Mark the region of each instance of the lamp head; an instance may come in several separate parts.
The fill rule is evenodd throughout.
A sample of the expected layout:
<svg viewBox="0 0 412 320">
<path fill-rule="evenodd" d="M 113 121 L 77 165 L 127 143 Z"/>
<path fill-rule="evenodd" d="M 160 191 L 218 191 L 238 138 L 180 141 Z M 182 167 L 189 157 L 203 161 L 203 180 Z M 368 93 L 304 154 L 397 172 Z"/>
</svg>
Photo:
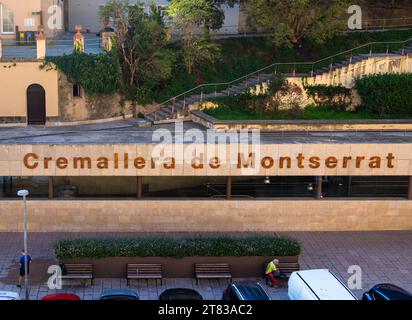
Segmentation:
<svg viewBox="0 0 412 320">
<path fill-rule="evenodd" d="M 21 189 L 23 190 L 19 190 L 17 193 L 18 196 L 21 197 L 27 196 L 29 195 L 29 191 L 25 189 Z"/>
</svg>

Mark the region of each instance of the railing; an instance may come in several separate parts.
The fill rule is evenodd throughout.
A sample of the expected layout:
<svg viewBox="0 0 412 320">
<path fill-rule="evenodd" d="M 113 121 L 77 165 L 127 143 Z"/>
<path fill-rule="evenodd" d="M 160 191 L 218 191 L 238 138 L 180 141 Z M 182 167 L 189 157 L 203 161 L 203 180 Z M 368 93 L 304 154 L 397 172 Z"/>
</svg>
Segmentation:
<svg viewBox="0 0 412 320">
<path fill-rule="evenodd" d="M 36 57 L 36 40 L 22 41 L 17 41 L 14 39 L 2 39 L 3 54 L 2 55 L 3 58 L 19 58 L 21 59 L 26 58 L 28 59 Z M 71 54 L 74 49 L 74 41 L 69 39 L 68 40 L 48 39 L 46 41 L 46 54 L 49 56 L 57 56 L 65 54 Z M 85 51 L 87 53 L 94 53 L 96 54 L 102 52 L 101 43 L 101 38 L 93 39 L 87 39 L 87 37 L 84 41 Z"/>
<path fill-rule="evenodd" d="M 254 78 L 259 82 L 259 78 L 264 74 L 288 74 L 293 76 L 302 75 L 314 76 L 316 70 L 327 67 L 332 71 L 334 63 L 341 62 L 347 59 L 352 65 L 352 58 L 357 55 L 361 54 L 370 55 L 381 53 L 388 54 L 395 50 L 401 50 L 401 54 L 404 55 L 405 49 L 408 45 L 412 45 L 412 38 L 402 41 L 372 42 L 341 52 L 316 61 L 308 62 L 280 62 L 269 65 L 234 80 L 227 82 L 212 83 L 202 84 L 195 87 L 169 99 L 159 104 L 158 110 L 154 112 L 154 120 L 157 121 L 158 117 L 158 112 L 165 106 L 172 103 L 183 102 L 183 113 L 188 114 L 188 108 L 187 97 L 195 97 L 199 102 L 203 101 L 205 94 L 211 94 L 217 96 L 217 93 L 227 90 L 235 85 Z"/>
</svg>

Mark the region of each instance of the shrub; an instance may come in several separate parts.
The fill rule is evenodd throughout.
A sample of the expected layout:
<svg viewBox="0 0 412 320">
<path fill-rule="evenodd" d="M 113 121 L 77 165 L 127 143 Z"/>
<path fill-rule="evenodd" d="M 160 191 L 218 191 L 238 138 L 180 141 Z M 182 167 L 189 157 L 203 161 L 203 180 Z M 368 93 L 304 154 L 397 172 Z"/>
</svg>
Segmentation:
<svg viewBox="0 0 412 320">
<path fill-rule="evenodd" d="M 72 54 L 60 56 L 48 56 L 41 68 L 45 69 L 56 68 L 64 73 L 72 83 L 76 83 L 82 87 L 88 95 L 92 95 L 96 94 L 105 95 L 111 95 L 119 91 L 120 87 L 120 66 L 116 55 L 112 52 L 106 52 L 98 55 L 74 52 Z"/>
<path fill-rule="evenodd" d="M 90 239 L 60 240 L 54 246 L 55 256 L 59 259 L 90 258 L 117 257 L 172 257 L 179 258 L 187 256 L 191 257 L 194 256 L 295 256 L 300 254 L 300 245 L 298 241 L 284 237 L 279 238 L 270 236 L 251 236 L 242 238 L 226 237 L 202 238 L 160 238 L 156 237 L 136 238 Z"/>
<path fill-rule="evenodd" d="M 412 73 L 408 73 L 404 74 L 386 74 L 366 76 L 356 80 L 355 86 L 362 100 L 361 108 L 370 113 L 383 117 L 389 115 L 406 115 L 410 117 L 412 113 Z"/>
<path fill-rule="evenodd" d="M 312 98 L 315 103 L 318 107 L 325 106 L 336 107 L 341 110 L 345 110 L 350 106 L 352 101 L 351 94 L 351 89 L 349 89 L 340 85 L 336 86 L 326 85 L 308 85 L 304 84 L 304 87 L 309 97 Z"/>
</svg>

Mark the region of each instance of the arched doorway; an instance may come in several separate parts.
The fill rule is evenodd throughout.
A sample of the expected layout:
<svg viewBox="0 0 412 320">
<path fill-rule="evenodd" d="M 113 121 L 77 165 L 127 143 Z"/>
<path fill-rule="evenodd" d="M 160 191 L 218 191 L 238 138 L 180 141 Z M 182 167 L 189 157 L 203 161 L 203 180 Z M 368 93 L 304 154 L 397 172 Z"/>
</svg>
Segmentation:
<svg viewBox="0 0 412 320">
<path fill-rule="evenodd" d="M 45 92 L 44 88 L 40 85 L 36 84 L 31 84 L 27 89 L 27 121 L 29 125 L 44 125 L 46 121 L 46 107 Z"/>
</svg>

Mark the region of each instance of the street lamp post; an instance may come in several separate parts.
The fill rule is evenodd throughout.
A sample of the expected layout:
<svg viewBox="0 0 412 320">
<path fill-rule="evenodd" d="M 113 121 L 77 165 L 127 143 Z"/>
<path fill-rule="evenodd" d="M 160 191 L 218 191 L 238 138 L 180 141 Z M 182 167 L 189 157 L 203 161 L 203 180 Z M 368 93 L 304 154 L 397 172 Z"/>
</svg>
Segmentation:
<svg viewBox="0 0 412 320">
<path fill-rule="evenodd" d="M 27 211 L 26 198 L 29 194 L 28 190 L 22 189 L 24 190 L 19 190 L 17 194 L 19 197 L 23 197 L 24 207 L 24 259 L 24 267 L 25 271 L 24 276 L 25 296 L 25 300 L 29 300 L 29 291 L 28 287 L 29 283 L 28 274 L 28 258 L 27 237 L 28 239 L 27 230 Z"/>
</svg>

